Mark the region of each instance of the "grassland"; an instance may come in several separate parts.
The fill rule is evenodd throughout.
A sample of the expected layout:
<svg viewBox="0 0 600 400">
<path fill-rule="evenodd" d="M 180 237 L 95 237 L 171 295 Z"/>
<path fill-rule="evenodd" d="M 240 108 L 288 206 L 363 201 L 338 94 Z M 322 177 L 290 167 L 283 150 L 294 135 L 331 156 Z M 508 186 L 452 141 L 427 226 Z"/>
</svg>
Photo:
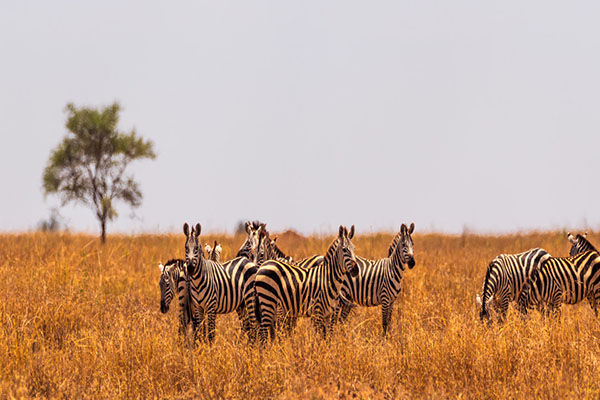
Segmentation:
<svg viewBox="0 0 600 400">
<path fill-rule="evenodd" d="M 525 324 L 512 308 L 506 324 L 487 327 L 480 325 L 474 299 L 480 289 L 487 264 L 499 252 L 517 252 L 540 246 L 557 256 L 567 255 L 569 245 L 563 232 L 494 237 L 474 236 L 414 235 L 416 267 L 405 274 L 402 294 L 397 300 L 389 338 L 382 341 L 379 308 L 359 309 L 327 342 L 317 338 L 308 320 L 301 320 L 295 334 L 262 349 L 249 347 L 239 332 L 239 324 L 235 314 L 217 317 L 217 339 L 214 346 L 200 345 L 194 349 L 187 348 L 177 333 L 176 306 L 166 315 L 159 313 L 158 262 L 183 254 L 183 235 L 148 236 L 111 236 L 103 247 L 96 238 L 84 235 L 46 234 L 0 235 L 0 398 L 330 398 L 600 398 L 600 325 L 587 304 L 563 307 L 562 321 L 544 320 L 535 312 Z M 303 237 L 289 234 L 281 236 L 278 244 L 297 258 L 323 252 L 332 238 L 324 237 Z M 385 254 L 392 234 L 362 235 L 354 239 L 358 255 L 376 258 Z M 242 242 L 242 237 L 218 237 L 224 246 L 223 259 L 229 259 Z M 590 235 L 592 242 L 600 243 L 600 236 Z M 211 241 L 214 236 L 205 236 L 203 242 Z"/>
</svg>

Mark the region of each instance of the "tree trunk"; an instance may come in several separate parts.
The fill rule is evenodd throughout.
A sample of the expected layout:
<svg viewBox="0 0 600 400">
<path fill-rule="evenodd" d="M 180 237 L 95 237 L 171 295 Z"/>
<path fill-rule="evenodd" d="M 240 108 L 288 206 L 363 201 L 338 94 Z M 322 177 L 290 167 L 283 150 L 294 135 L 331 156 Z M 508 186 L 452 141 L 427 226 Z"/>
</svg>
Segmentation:
<svg viewBox="0 0 600 400">
<path fill-rule="evenodd" d="M 101 219 L 101 243 L 104 244 L 106 240 L 106 219 Z"/>
</svg>

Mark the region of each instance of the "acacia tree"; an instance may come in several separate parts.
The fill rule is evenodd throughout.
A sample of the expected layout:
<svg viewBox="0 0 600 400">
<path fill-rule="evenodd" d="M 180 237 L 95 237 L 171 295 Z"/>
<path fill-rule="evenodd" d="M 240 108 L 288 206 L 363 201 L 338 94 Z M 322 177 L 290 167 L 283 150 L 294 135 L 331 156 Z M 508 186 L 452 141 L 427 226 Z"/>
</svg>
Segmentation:
<svg viewBox="0 0 600 400">
<path fill-rule="evenodd" d="M 128 204 L 133 208 L 138 207 L 142 200 L 142 194 L 138 184 L 131 175 L 126 175 L 126 168 L 134 160 L 146 158 L 155 159 L 155 155 L 152 142 L 137 136 L 135 129 L 128 133 L 119 132 L 117 128 L 121 106 L 116 102 L 99 110 L 85 107 L 77 108 L 70 102 L 65 109 L 68 116 L 66 126 L 69 132 L 58 146 L 52 151 L 43 174 L 43 190 L 45 195 L 52 194 L 59 195 L 63 206 L 70 202 L 80 203 L 92 209 L 100 223 L 102 244 L 106 239 L 106 222 L 118 217 L 113 202 L 119 200 Z"/>
</svg>

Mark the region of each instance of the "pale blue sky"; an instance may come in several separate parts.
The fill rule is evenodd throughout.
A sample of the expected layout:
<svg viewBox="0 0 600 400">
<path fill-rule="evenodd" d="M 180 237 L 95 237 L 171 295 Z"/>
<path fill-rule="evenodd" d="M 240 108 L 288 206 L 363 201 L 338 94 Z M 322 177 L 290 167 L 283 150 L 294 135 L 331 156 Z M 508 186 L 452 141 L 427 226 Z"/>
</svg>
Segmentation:
<svg viewBox="0 0 600 400">
<path fill-rule="evenodd" d="M 111 232 L 179 232 L 184 221 L 201 222 L 207 231 L 230 231 L 239 219 L 260 218 L 274 230 L 294 228 L 306 233 L 332 231 L 340 224 L 356 224 L 359 233 L 395 229 L 403 222 L 415 221 L 418 231 L 461 232 L 464 226 L 479 232 L 510 232 L 535 229 L 600 227 L 600 192 L 596 178 L 600 125 L 600 3 L 593 1 L 435 1 L 343 1 L 135 2 L 28 1 L 0 2 L 0 105 L 1 231 L 21 231 L 33 228 L 58 201 L 41 196 L 41 174 L 50 152 L 65 134 L 65 104 L 100 106 L 119 100 L 124 108 L 120 128 L 132 129 L 155 142 L 159 158 L 133 165 L 146 199 L 133 220 L 127 207 L 119 207 L 121 217 L 107 229 Z M 98 232 L 97 223 L 89 210 L 70 206 L 60 211 L 73 231 Z"/>
</svg>

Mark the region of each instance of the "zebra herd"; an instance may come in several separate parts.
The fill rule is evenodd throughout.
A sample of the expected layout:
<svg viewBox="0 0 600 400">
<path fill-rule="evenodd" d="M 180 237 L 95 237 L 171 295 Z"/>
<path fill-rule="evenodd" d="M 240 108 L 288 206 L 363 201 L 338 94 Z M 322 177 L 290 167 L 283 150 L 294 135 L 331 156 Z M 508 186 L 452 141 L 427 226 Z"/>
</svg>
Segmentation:
<svg viewBox="0 0 600 400">
<path fill-rule="evenodd" d="M 219 261 L 222 249 L 216 241 L 203 249 L 200 242 L 201 226 L 184 224 L 185 244 L 185 259 L 173 259 L 160 265 L 161 312 L 166 313 L 173 298 L 178 296 L 180 315 L 180 332 L 186 336 L 191 324 L 195 340 L 208 338 L 209 343 L 214 340 L 216 315 L 236 311 L 240 320 L 242 332 L 252 341 L 274 339 L 278 327 L 285 333 L 292 333 L 299 317 L 309 317 L 317 331 L 325 338 L 330 332 L 334 323 L 344 321 L 355 306 L 381 306 L 383 336 L 386 336 L 391 321 L 393 305 L 401 290 L 401 283 L 406 267 L 412 269 L 415 265 L 412 234 L 414 230 L 414 222 L 409 226 L 403 224 L 389 246 L 387 257 L 376 260 L 367 259 L 356 255 L 352 240 L 356 231 L 340 225 L 337 237 L 332 241 L 324 255 L 317 255 L 296 261 L 277 246 L 275 238 L 271 239 L 264 223 L 253 221 L 245 224 L 247 236 L 234 259 L 224 262 Z M 563 258 L 552 257 L 545 249 L 537 248 L 518 254 L 500 254 L 492 260 L 487 268 L 481 294 L 476 296 L 482 321 L 490 320 L 493 309 L 499 322 L 505 321 L 510 302 L 516 302 L 518 310 L 524 315 L 531 309 L 537 308 L 545 315 L 560 315 L 561 304 L 575 304 L 587 299 L 597 317 L 600 300 L 600 254 L 584 235 L 567 233 L 567 237 L 571 244 L 570 256 Z"/>
<path fill-rule="evenodd" d="M 275 337 L 277 326 L 290 334 L 293 330 L 299 317 L 309 317 L 317 330 L 324 338 L 330 333 L 335 322 L 344 321 L 354 306 L 382 306 L 382 328 L 385 337 L 391 320 L 393 303 L 399 295 L 405 267 L 414 268 L 413 239 L 414 223 L 409 226 L 403 224 L 391 242 L 387 257 L 377 260 L 371 260 L 357 256 L 352 242 L 355 232 L 354 225 L 349 229 L 340 225 L 337 236 L 329 246 L 324 256 L 318 255 L 295 261 L 277 246 L 276 238 L 271 239 L 264 223 L 255 221 L 245 223 L 247 237 L 234 259 L 220 263 L 221 246 L 215 242 L 213 246 L 207 244 L 203 250 L 200 242 L 201 224 L 190 227 L 186 222 L 182 228 L 185 235 L 185 259 L 173 259 L 164 264 L 159 264 L 161 297 L 160 308 L 162 313 L 166 313 L 173 298 L 177 295 L 180 309 L 180 332 L 185 336 L 191 324 L 195 340 L 208 338 L 209 343 L 214 340 L 216 315 L 236 311 L 240 320 L 242 332 L 252 341 L 259 337 L 262 342 Z"/>
<path fill-rule="evenodd" d="M 490 319 L 490 307 L 496 312 L 499 323 L 505 319 L 509 303 L 516 301 L 520 312 L 524 315 L 531 309 L 536 308 L 546 315 L 560 315 L 561 304 L 576 304 L 587 299 L 597 318 L 598 306 L 600 302 L 600 254 L 587 239 L 587 232 L 583 235 L 567 233 L 567 237 L 571 244 L 570 256 L 563 258 L 553 257 L 543 249 L 536 248 L 523 253 L 511 255 L 502 254 L 493 259 L 488 267 L 482 289 L 482 296 L 477 295 L 477 301 L 481 307 L 480 316 L 481 321 Z"/>
</svg>

